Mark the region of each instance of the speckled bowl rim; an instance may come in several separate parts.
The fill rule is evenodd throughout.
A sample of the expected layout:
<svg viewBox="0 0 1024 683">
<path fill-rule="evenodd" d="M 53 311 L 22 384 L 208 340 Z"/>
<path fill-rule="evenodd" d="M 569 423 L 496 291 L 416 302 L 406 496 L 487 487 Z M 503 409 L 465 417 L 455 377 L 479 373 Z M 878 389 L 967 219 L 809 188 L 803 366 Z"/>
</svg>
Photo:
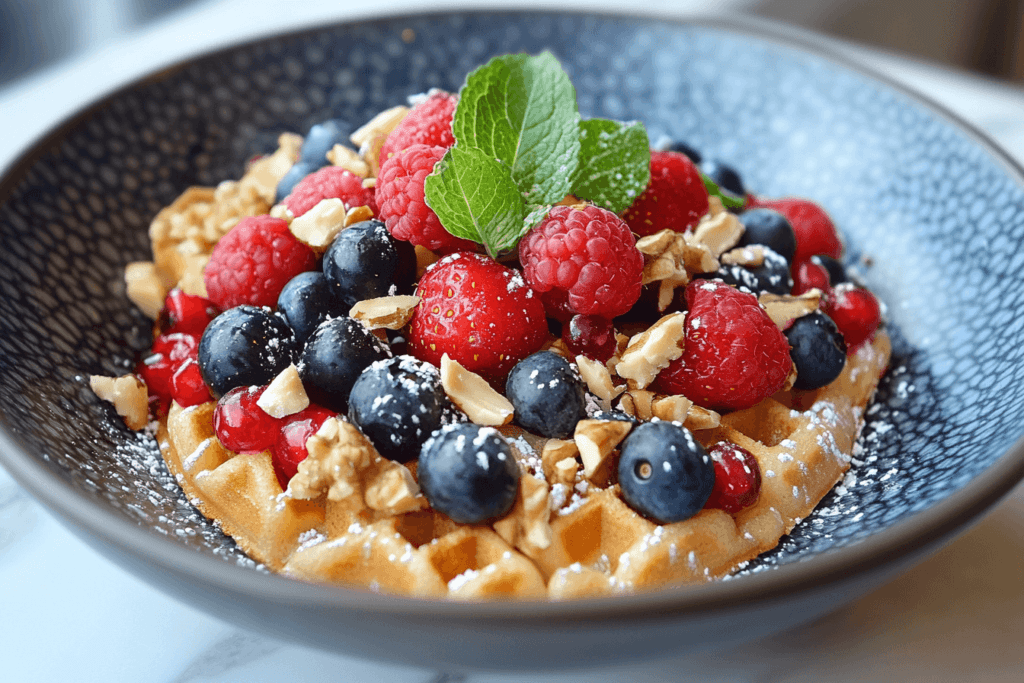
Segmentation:
<svg viewBox="0 0 1024 683">
<path fill-rule="evenodd" d="M 855 577 L 917 558 L 963 531 L 1024 479 L 1024 437 L 969 483 L 940 502 L 856 543 L 732 581 L 674 587 L 622 596 L 571 601 L 466 602 L 402 597 L 325 584 L 312 584 L 240 568 L 195 551 L 133 523 L 77 491 L 70 483 L 55 477 L 43 463 L 16 445 L 7 427 L 0 424 L 0 462 L 24 488 L 74 529 L 152 565 L 224 591 L 290 605 L 295 609 L 352 610 L 413 617 L 534 622 L 626 620 L 704 616 L 797 596 L 811 589 L 830 589 Z M 480 8 L 469 6 L 450 11 L 375 13 L 309 27 L 251 37 L 198 53 L 147 73 L 87 104 L 29 144 L 16 160 L 0 172 L 0 198 L 6 197 L 38 157 L 65 137 L 71 129 L 126 92 L 187 67 L 194 59 L 221 56 L 242 46 L 280 37 L 296 38 L 335 27 L 384 20 L 436 20 L 445 16 L 526 13 L 648 20 L 747 35 L 822 58 L 905 95 L 967 135 L 1001 165 L 1020 187 L 1024 187 L 1024 169 L 982 132 L 941 105 L 843 54 L 825 37 L 771 21 L 750 17 L 722 18 L 648 12 L 625 14 L 579 7 L 562 11 L 530 7 Z"/>
</svg>

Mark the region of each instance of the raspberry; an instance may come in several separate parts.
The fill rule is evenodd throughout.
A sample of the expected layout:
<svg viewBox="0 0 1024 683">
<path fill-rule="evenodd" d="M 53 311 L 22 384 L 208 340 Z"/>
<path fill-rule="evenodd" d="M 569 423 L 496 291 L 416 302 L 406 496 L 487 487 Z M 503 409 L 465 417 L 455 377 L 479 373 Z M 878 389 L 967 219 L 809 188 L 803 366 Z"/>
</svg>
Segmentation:
<svg viewBox="0 0 1024 683">
<path fill-rule="evenodd" d="M 203 380 L 199 366 L 196 360 L 189 358 L 180 365 L 171 377 L 171 391 L 173 399 L 182 407 L 189 407 L 201 404 L 212 400 L 212 395 Z"/>
<path fill-rule="evenodd" d="M 671 229 L 677 232 L 684 232 L 694 227 L 709 210 L 709 198 L 697 167 L 682 153 L 666 151 L 651 151 L 651 177 L 646 189 L 625 212 L 624 219 L 635 233 L 641 236 L 651 235 L 664 229 Z"/>
<path fill-rule="evenodd" d="M 227 448 L 238 453 L 257 453 L 271 448 L 277 440 L 278 433 L 284 423 L 281 419 L 275 418 L 265 412 L 256 404 L 265 390 L 266 386 L 241 386 L 233 389 L 220 398 L 214 411 L 213 422 L 217 438 Z"/>
<path fill-rule="evenodd" d="M 832 289 L 832 294 L 823 307 L 824 313 L 830 317 L 842 333 L 849 354 L 853 353 L 858 347 L 873 336 L 881 322 L 881 311 L 877 298 L 869 291 L 846 282 Z"/>
<path fill-rule="evenodd" d="M 555 206 L 542 222 L 528 233 L 520 243 L 519 255 L 527 282 L 536 292 L 566 292 L 569 306 L 575 313 L 600 316 L 609 319 L 628 312 L 639 297 L 642 277 L 643 259 L 628 225 L 608 210 L 589 205 L 583 207 Z"/>
<path fill-rule="evenodd" d="M 735 289 L 719 281 L 696 280 L 686 287 L 685 296 L 688 306 L 685 325 L 685 342 L 683 354 L 659 373 L 656 383 L 662 393 L 682 394 L 701 406 L 716 409 L 738 410 L 751 407 L 782 388 L 792 367 L 787 340 L 753 295 Z"/>
<path fill-rule="evenodd" d="M 200 296 L 186 294 L 177 288 L 173 288 L 166 298 L 165 304 L 160 316 L 160 327 L 163 334 L 185 333 L 200 337 L 208 324 L 219 312 L 210 300 Z"/>
<path fill-rule="evenodd" d="M 297 472 L 298 466 L 308 455 L 306 444 L 309 437 L 316 433 L 328 418 L 336 416 L 334 412 L 315 404 L 311 405 L 299 412 L 282 419 L 282 423 L 272 449 L 272 461 L 277 477 L 282 489 L 286 489 L 290 480 Z"/>
<path fill-rule="evenodd" d="M 758 499 L 761 486 L 761 472 L 756 458 L 747 450 L 729 441 L 719 441 L 708 452 L 714 462 L 715 476 L 714 486 L 704 508 L 721 509 L 730 514 L 734 514 L 754 504 Z"/>
<path fill-rule="evenodd" d="M 795 198 L 773 200 L 755 199 L 755 206 L 772 209 L 784 215 L 793 227 L 796 238 L 796 250 L 792 263 L 798 263 L 808 260 L 812 255 L 823 254 L 837 259 L 841 256 L 843 248 L 835 226 L 828 214 L 818 205 L 808 200 Z"/>
<path fill-rule="evenodd" d="M 459 96 L 436 90 L 415 106 L 389 135 L 381 149 L 380 158 L 382 162 L 388 159 L 393 155 L 415 144 L 422 144 L 447 148 L 455 145 L 455 140 L 451 127 L 454 112 Z"/>
<path fill-rule="evenodd" d="M 445 257 L 429 268 L 421 279 L 416 292 L 421 299 L 410 323 L 409 353 L 438 367 L 444 353 L 469 369 L 494 382 L 502 382 L 516 363 L 540 348 L 549 335 L 542 303 L 520 274 L 482 255 L 461 252 Z"/>
<path fill-rule="evenodd" d="M 204 279 L 209 299 L 223 311 L 242 304 L 275 307 L 280 293 L 289 280 L 300 273 L 316 268 L 316 257 L 311 249 L 293 236 L 286 221 L 268 216 L 245 217 L 216 244 L 204 272 Z"/>
<path fill-rule="evenodd" d="M 341 167 L 327 166 L 308 175 L 295 185 L 291 192 L 283 201 L 294 216 L 301 216 L 324 199 L 340 198 L 348 208 L 367 206 L 376 214 L 377 210 L 373 188 L 364 188 L 362 178 Z"/>
<path fill-rule="evenodd" d="M 435 213 L 425 202 L 424 184 L 426 178 L 432 171 L 435 163 L 443 157 L 446 151 L 443 147 L 414 144 L 382 163 L 375 191 L 380 218 L 394 238 L 418 245 L 439 253 L 450 253 L 454 251 L 475 251 L 475 243 L 454 236 L 445 229 Z"/>
</svg>

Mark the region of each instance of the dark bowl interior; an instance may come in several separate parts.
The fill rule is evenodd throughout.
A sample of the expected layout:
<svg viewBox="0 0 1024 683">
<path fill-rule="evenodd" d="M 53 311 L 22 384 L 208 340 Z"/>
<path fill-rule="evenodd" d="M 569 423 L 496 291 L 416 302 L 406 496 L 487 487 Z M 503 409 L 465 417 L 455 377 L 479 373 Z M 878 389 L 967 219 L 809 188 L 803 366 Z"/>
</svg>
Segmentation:
<svg viewBox="0 0 1024 683">
<path fill-rule="evenodd" d="M 0 459 L 22 483 L 93 543 L 162 586 L 224 616 L 320 646 L 404 661 L 497 666 L 572 664 L 549 647 L 527 648 L 543 623 L 639 640 L 648 628 L 686 622 L 691 646 L 734 628 L 738 619 L 771 601 L 789 609 L 777 628 L 826 609 L 813 591 L 838 604 L 963 526 L 1020 479 L 1024 349 L 1017 341 L 1024 323 L 1024 191 L 1019 170 L 984 139 L 937 108 L 830 55 L 826 48 L 745 24 L 698 24 L 619 16 L 510 12 L 423 15 L 341 25 L 257 41 L 188 61 L 126 87 L 70 119 L 31 148 L 0 180 Z M 735 166 L 757 194 L 810 196 L 828 209 L 847 238 L 848 253 L 871 260 L 858 269 L 884 302 L 896 347 L 891 367 L 870 410 L 850 478 L 774 551 L 752 563 L 738 580 L 574 605 L 454 605 L 408 600 L 288 581 L 259 571 L 221 532 L 194 510 L 168 475 L 153 439 L 130 432 L 88 388 L 89 374 L 123 374 L 150 341 L 147 320 L 124 298 L 123 265 L 149 258 L 147 227 L 154 214 L 187 187 L 240 177 L 247 159 L 271 149 L 280 131 L 303 131 L 319 120 L 339 116 L 355 124 L 432 86 L 456 91 L 469 70 L 498 53 L 552 49 L 574 80 L 582 115 L 643 120 L 653 140 L 665 134 Z M 351 636 L 342 623 L 357 612 L 370 632 L 384 618 L 417 624 L 417 634 L 442 620 L 483 646 L 498 633 L 515 633 L 521 647 L 489 659 L 452 649 L 411 646 L 393 654 Z M 595 635 L 584 642 L 608 660 L 645 656 L 675 646 L 658 639 L 612 647 Z M 337 627 L 313 636 L 332 617 Z"/>
</svg>

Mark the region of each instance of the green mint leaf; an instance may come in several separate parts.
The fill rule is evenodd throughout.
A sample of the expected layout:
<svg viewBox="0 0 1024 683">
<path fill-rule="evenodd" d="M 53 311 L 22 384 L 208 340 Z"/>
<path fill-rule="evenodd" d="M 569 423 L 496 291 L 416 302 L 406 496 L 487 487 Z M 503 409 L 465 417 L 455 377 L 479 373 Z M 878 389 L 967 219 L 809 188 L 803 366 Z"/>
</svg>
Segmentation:
<svg viewBox="0 0 1024 683">
<path fill-rule="evenodd" d="M 559 202 L 571 190 L 571 180 L 577 168 L 579 153 L 579 118 L 574 87 L 552 53 L 545 52 L 538 56 L 508 55 L 497 57 L 469 74 L 460 94 L 453 121 L 453 131 L 458 144 L 479 149 L 508 166 L 526 204 L 535 206 Z"/>
<path fill-rule="evenodd" d="M 737 196 L 726 190 L 721 189 L 713 180 L 703 173 L 699 172 L 706 189 L 710 195 L 719 197 L 724 207 L 728 209 L 737 209 L 742 208 L 745 204 L 745 198 Z"/>
<path fill-rule="evenodd" d="M 588 200 L 615 213 L 619 213 L 629 207 L 644 190 L 650 180 L 650 154 L 648 137 L 644 127 L 640 122 L 625 123 L 601 119 L 590 119 L 582 122 L 580 130 L 581 145 L 579 166 L 572 187 L 572 194 L 579 198 Z"/>
<path fill-rule="evenodd" d="M 550 211 L 553 206 L 549 204 L 542 204 L 544 205 L 528 206 L 526 215 L 523 220 L 524 228 L 524 234 L 544 219 Z"/>
<path fill-rule="evenodd" d="M 453 235 L 483 244 L 491 257 L 495 258 L 501 251 L 512 248 L 525 233 L 523 222 L 525 207 L 517 187 L 507 167 L 484 152 L 458 144 L 448 150 L 425 181 L 425 196 L 427 205 L 436 213 L 444 228 Z"/>
</svg>

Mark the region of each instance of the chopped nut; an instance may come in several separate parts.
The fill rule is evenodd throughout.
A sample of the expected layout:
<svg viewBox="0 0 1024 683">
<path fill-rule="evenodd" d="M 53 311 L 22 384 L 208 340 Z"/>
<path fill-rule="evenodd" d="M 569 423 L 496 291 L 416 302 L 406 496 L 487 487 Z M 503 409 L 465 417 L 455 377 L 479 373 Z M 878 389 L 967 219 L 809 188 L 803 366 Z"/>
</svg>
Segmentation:
<svg viewBox="0 0 1024 683">
<path fill-rule="evenodd" d="M 574 434 L 574 440 L 579 450 L 583 466 L 583 474 L 589 480 L 602 483 L 606 482 L 610 471 L 611 456 L 633 426 L 630 422 L 618 420 L 588 420 L 578 421 Z"/>
<path fill-rule="evenodd" d="M 653 416 L 666 421 L 676 421 L 681 423 L 686 420 L 687 414 L 693 404 L 686 396 L 676 395 L 656 398 L 652 404 L 652 410 Z"/>
<path fill-rule="evenodd" d="M 556 466 L 557 463 L 567 459 L 575 459 L 579 452 L 578 446 L 574 440 L 550 439 L 544 445 L 541 454 L 541 459 L 544 472 L 547 479 L 552 483 L 557 475 Z"/>
<path fill-rule="evenodd" d="M 494 426 L 508 424 L 513 419 L 513 406 L 507 399 L 492 388 L 481 376 L 466 369 L 446 354 L 443 354 L 440 371 L 442 385 L 451 400 L 476 424 L 484 426 Z"/>
<path fill-rule="evenodd" d="M 133 430 L 140 430 L 148 424 L 148 392 L 146 384 L 133 375 L 126 375 L 119 378 L 93 375 L 90 379 L 90 386 L 99 398 L 112 403 L 117 413 L 124 418 L 127 426 Z"/>
<path fill-rule="evenodd" d="M 348 227 L 357 223 L 369 220 L 373 218 L 373 211 L 367 206 L 351 207 L 345 215 L 344 226 Z"/>
<path fill-rule="evenodd" d="M 552 531 L 549 523 L 550 513 L 548 500 L 549 490 L 547 484 L 531 476 L 525 476 L 520 479 L 518 494 L 512 509 L 507 516 L 493 524 L 493 528 L 505 541 L 531 556 L 549 547 L 552 540 Z"/>
<path fill-rule="evenodd" d="M 394 467 L 386 466 L 377 477 L 366 486 L 365 499 L 368 507 L 375 510 L 392 514 L 402 514 L 426 507 L 427 501 L 420 493 L 419 487 L 408 468 L 397 463 L 393 463 Z"/>
<path fill-rule="evenodd" d="M 210 254 L 203 254 L 201 255 L 193 255 L 185 259 L 185 264 L 180 279 L 177 284 L 178 288 L 182 290 L 183 293 L 196 296 L 207 297 L 207 292 L 203 272 L 210 259 Z"/>
<path fill-rule="evenodd" d="M 358 302 L 351 308 L 349 313 L 350 317 L 360 321 L 367 328 L 371 330 L 383 329 L 398 330 L 407 325 L 420 301 L 419 296 L 409 295 L 399 295 L 370 299 Z"/>
<path fill-rule="evenodd" d="M 678 312 L 664 316 L 647 330 L 631 338 L 628 347 L 622 355 L 622 359 L 615 367 L 616 372 L 620 377 L 634 381 L 637 387 L 642 389 L 650 384 L 661 369 L 667 367 L 669 363 L 682 355 L 683 347 L 685 313 Z"/>
<path fill-rule="evenodd" d="M 363 180 L 361 185 L 364 189 L 368 189 L 375 188 L 378 180 L 374 177 L 368 177 Z"/>
<path fill-rule="evenodd" d="M 775 324 L 781 329 L 785 329 L 793 320 L 817 311 L 819 307 L 822 293 L 819 289 L 814 288 L 807 292 L 796 296 L 790 295 L 781 295 L 764 292 L 760 294 L 759 301 Z"/>
<path fill-rule="evenodd" d="M 758 267 L 764 264 L 764 248 L 760 245 L 750 245 L 742 247 L 737 247 L 723 254 L 720 258 L 721 263 L 727 265 L 738 265 L 746 267 Z"/>
<path fill-rule="evenodd" d="M 355 144 L 359 146 L 360 154 L 365 162 L 369 165 L 370 171 L 368 175 L 377 176 L 380 162 L 379 158 L 380 150 L 387 137 L 408 113 L 410 111 L 409 107 L 399 105 L 378 114 L 351 135 L 350 140 Z"/>
<path fill-rule="evenodd" d="M 265 412 L 275 418 L 280 418 L 297 413 L 309 406 L 310 401 L 305 391 L 296 366 L 292 363 L 276 377 L 271 382 L 257 401 L 257 405 Z"/>
<path fill-rule="evenodd" d="M 552 338 L 542 346 L 542 350 L 547 350 L 561 356 L 566 359 L 571 361 L 573 356 L 562 338 Z"/>
<path fill-rule="evenodd" d="M 365 178 L 369 173 L 369 166 L 359 155 L 355 150 L 340 144 L 335 144 L 332 149 L 327 152 L 326 156 L 328 160 L 332 165 L 340 167 L 358 176 Z"/>
<path fill-rule="evenodd" d="M 352 507 L 361 508 L 364 502 L 358 495 L 361 491 L 361 476 L 375 461 L 381 459 L 372 445 L 355 426 L 338 418 L 328 418 L 316 433 L 307 440 L 308 457 L 299 464 L 297 474 L 289 481 L 288 491 L 293 499 L 315 499 L 326 493 L 330 501 L 347 501 Z"/>
<path fill-rule="evenodd" d="M 128 298 L 145 314 L 153 320 L 157 319 L 162 309 L 169 290 L 164 284 L 158 274 L 156 264 L 152 262 L 134 262 L 127 265 L 125 269 L 125 277 Z"/>
<path fill-rule="evenodd" d="M 560 483 L 568 487 L 573 486 L 579 468 L 579 464 L 575 457 L 567 457 L 555 463 L 552 474 L 549 481 L 552 485 Z"/>
<path fill-rule="evenodd" d="M 417 264 L 416 269 L 417 279 L 421 278 L 426 269 L 431 265 L 440 259 L 440 256 L 420 245 L 415 245 L 415 251 Z"/>
<path fill-rule="evenodd" d="M 269 216 L 283 220 L 290 224 L 295 218 L 290 209 L 285 204 L 276 204 L 270 208 Z"/>
<path fill-rule="evenodd" d="M 619 401 L 619 409 L 628 415 L 636 417 L 636 407 L 632 396 L 627 392 L 622 395 Z"/>
<path fill-rule="evenodd" d="M 312 248 L 318 250 L 326 249 L 346 225 L 346 218 L 347 208 L 341 198 L 329 198 L 322 200 L 302 215 L 293 219 L 290 225 L 290 230 L 295 237 Z"/>
<path fill-rule="evenodd" d="M 721 417 L 717 412 L 694 404 L 689 410 L 683 425 L 691 430 L 713 429 L 720 425 Z"/>
<path fill-rule="evenodd" d="M 723 211 L 712 216 L 707 216 L 701 220 L 692 233 L 687 234 L 687 242 L 692 245 L 702 245 L 708 248 L 712 255 L 717 258 L 737 244 L 744 231 L 743 225 L 735 215 L 727 211 Z"/>
<path fill-rule="evenodd" d="M 625 386 L 614 387 L 611 374 L 605 364 L 578 354 L 576 361 L 581 376 L 592 393 L 600 399 L 611 401 L 625 390 Z"/>
<path fill-rule="evenodd" d="M 627 391 L 632 398 L 634 409 L 634 416 L 642 420 L 649 420 L 654 417 L 653 410 L 653 403 L 655 396 L 653 392 L 645 390 L 632 388 Z"/>
<path fill-rule="evenodd" d="M 655 234 L 641 238 L 637 243 L 637 248 L 645 255 L 642 281 L 645 285 L 654 282 L 659 282 L 658 310 L 665 310 L 671 301 L 676 287 L 687 284 L 690 280 L 691 276 L 686 267 L 686 254 L 689 248 L 684 239 L 682 234 L 666 229 Z"/>
</svg>

